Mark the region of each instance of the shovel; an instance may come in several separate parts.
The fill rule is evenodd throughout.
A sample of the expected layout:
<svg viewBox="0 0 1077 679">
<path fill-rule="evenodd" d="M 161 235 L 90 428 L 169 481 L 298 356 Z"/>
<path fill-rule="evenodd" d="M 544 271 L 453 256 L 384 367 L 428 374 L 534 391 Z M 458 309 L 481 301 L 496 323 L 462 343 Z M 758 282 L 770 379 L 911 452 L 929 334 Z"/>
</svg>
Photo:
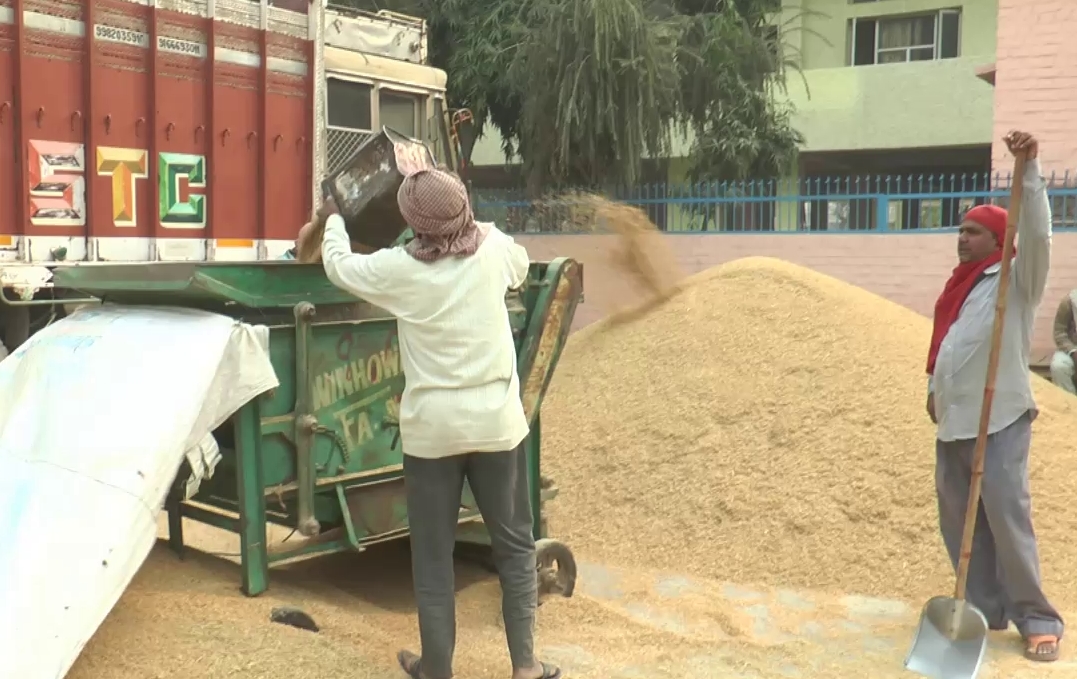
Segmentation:
<svg viewBox="0 0 1077 679">
<path fill-rule="evenodd" d="M 980 499 L 988 427 L 993 400 L 1008 293 L 1012 254 L 1022 195 L 1026 153 L 1018 152 L 1015 158 L 1007 222 L 1003 246 L 999 284 L 984 393 L 978 432 L 972 463 L 972 477 L 958 564 L 954 597 L 933 597 L 924 607 L 912 647 L 905 661 L 906 669 L 933 679 L 975 679 L 983 661 L 987 645 L 988 624 L 983 613 L 965 599 L 966 587 L 977 515 Z"/>
</svg>

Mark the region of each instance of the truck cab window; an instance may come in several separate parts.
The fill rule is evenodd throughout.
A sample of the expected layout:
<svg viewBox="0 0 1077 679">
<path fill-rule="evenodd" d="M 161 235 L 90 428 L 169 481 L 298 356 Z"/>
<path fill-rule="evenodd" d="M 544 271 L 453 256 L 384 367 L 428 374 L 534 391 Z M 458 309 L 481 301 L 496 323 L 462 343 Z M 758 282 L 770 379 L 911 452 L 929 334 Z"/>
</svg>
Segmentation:
<svg viewBox="0 0 1077 679">
<path fill-rule="evenodd" d="M 372 131 L 372 106 L 371 101 L 372 85 L 329 77 L 327 81 L 327 122 L 330 127 L 367 131 Z"/>
<path fill-rule="evenodd" d="M 412 138 L 419 138 L 417 124 L 419 98 L 415 95 L 390 91 L 382 89 L 379 93 L 380 124 Z"/>
</svg>

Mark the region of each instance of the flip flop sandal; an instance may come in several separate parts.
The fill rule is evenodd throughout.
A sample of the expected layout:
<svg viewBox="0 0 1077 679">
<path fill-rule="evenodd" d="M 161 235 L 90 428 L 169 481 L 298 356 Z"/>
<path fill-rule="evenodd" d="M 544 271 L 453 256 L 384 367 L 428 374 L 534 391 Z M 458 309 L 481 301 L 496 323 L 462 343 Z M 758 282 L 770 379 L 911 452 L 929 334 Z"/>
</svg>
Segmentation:
<svg viewBox="0 0 1077 679">
<path fill-rule="evenodd" d="M 540 679 L 561 679 L 562 675 L 561 669 L 553 665 L 549 665 L 543 662 L 539 662 L 542 669 L 542 674 Z"/>
<path fill-rule="evenodd" d="M 1026 647 L 1024 654 L 1025 658 L 1037 662 L 1050 662 L 1057 661 L 1060 655 L 1060 640 L 1046 640 L 1036 643 L 1035 646 L 1030 645 Z M 1040 650 L 1046 648 L 1052 650 Z"/>
</svg>

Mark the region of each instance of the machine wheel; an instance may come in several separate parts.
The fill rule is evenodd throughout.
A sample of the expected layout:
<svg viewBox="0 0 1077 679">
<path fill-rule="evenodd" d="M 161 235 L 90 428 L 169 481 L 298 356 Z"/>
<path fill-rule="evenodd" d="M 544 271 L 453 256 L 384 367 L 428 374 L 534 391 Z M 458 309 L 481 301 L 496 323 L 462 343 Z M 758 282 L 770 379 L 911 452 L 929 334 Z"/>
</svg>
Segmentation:
<svg viewBox="0 0 1077 679">
<path fill-rule="evenodd" d="M 536 542 L 537 572 L 539 597 L 557 594 L 566 598 L 571 597 L 574 591 L 577 575 L 577 566 L 573 555 L 569 547 L 560 541 L 549 539 L 541 539 Z"/>
</svg>

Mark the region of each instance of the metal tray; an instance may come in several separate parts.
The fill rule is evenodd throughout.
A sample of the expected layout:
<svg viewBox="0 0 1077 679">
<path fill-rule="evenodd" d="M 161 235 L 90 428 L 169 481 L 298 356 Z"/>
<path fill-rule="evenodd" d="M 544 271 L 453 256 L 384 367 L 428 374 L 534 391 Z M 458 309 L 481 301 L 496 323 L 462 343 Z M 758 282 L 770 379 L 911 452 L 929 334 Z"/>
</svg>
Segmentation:
<svg viewBox="0 0 1077 679">
<path fill-rule="evenodd" d="M 432 153 L 422 142 L 403 135 L 387 127 L 383 127 L 382 131 L 366 140 L 346 163 L 323 182 L 323 193 L 333 196 L 352 241 L 376 249 L 392 246 L 408 227 L 397 206 L 397 192 L 405 176 L 416 171 L 437 166 Z"/>
</svg>

